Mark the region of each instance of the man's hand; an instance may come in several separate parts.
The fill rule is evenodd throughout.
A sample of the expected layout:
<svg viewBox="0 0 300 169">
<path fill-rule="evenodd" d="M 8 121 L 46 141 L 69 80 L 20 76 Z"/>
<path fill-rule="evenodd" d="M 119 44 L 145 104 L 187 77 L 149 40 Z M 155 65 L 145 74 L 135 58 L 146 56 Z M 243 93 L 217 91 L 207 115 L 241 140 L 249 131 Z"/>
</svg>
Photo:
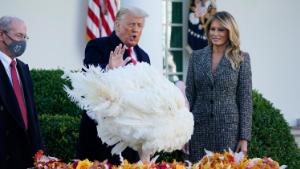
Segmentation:
<svg viewBox="0 0 300 169">
<path fill-rule="evenodd" d="M 126 48 L 125 45 L 119 44 L 115 49 L 115 50 L 110 52 L 110 56 L 108 66 L 109 69 L 113 69 L 118 67 L 126 65 L 131 59 L 132 58 L 128 57 L 124 60 L 123 59 L 123 55 L 125 51 Z"/>
<path fill-rule="evenodd" d="M 247 140 L 240 140 L 237 147 L 236 152 L 240 152 L 240 151 L 244 153 L 246 156 L 247 152 L 248 142 Z"/>
</svg>

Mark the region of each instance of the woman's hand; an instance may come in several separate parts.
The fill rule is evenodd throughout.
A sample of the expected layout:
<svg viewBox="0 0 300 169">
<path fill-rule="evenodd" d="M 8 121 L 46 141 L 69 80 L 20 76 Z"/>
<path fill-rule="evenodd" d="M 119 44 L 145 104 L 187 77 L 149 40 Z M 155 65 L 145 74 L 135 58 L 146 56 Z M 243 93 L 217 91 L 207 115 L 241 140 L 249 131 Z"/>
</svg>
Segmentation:
<svg viewBox="0 0 300 169">
<path fill-rule="evenodd" d="M 248 149 L 248 141 L 246 140 L 240 140 L 237 147 L 236 152 L 240 152 L 240 151 L 244 153 L 246 156 Z"/>
<path fill-rule="evenodd" d="M 189 149 L 189 143 L 187 143 L 183 146 L 182 150 L 184 153 L 189 155 L 190 154 Z"/>
<path fill-rule="evenodd" d="M 126 48 L 125 45 L 119 44 L 115 49 L 115 50 L 110 52 L 110 56 L 108 66 L 109 69 L 113 69 L 121 66 L 125 66 L 131 59 L 132 58 L 128 57 L 124 60 L 123 61 L 123 56 Z"/>
</svg>

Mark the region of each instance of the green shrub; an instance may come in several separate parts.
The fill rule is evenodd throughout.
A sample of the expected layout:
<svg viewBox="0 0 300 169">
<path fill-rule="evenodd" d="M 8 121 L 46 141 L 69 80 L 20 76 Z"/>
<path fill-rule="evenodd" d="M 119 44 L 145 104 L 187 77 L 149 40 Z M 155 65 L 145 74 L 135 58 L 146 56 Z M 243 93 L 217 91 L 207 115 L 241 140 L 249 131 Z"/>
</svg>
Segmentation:
<svg viewBox="0 0 300 169">
<path fill-rule="evenodd" d="M 44 142 L 46 153 L 47 154 L 51 156 L 57 157 L 64 160 L 64 161 L 68 161 L 75 158 L 77 139 L 79 135 L 79 128 L 80 118 L 75 116 L 65 115 L 55 115 L 43 114 L 39 116 L 42 136 Z"/>
<path fill-rule="evenodd" d="M 61 70 L 31 70 L 31 73 L 34 84 L 34 89 L 35 93 L 34 94 L 37 107 L 37 111 L 41 114 L 66 114 L 79 116 L 81 110 L 72 102 L 69 99 L 66 92 L 63 89 L 63 85 L 71 85 L 65 80 L 61 79 L 62 74 L 63 76 L 63 71 Z"/>
<path fill-rule="evenodd" d="M 185 155 L 182 151 L 178 150 L 174 151 L 172 153 L 164 152 L 160 152 L 155 154 L 154 156 L 159 155 L 158 159 L 155 161 L 160 162 L 165 161 L 163 162 L 168 162 L 172 163 L 174 160 L 182 162 L 184 161 L 186 157 Z"/>
<path fill-rule="evenodd" d="M 272 104 L 256 91 L 253 91 L 253 105 L 254 109 L 252 131 L 252 139 L 249 146 L 249 157 L 262 157 L 266 156 L 271 158 L 277 161 L 281 164 L 285 164 L 288 165 L 288 168 L 295 169 L 300 169 L 300 151 L 297 147 L 296 143 L 288 125 L 283 116 L 278 109 L 274 108 Z"/>
</svg>

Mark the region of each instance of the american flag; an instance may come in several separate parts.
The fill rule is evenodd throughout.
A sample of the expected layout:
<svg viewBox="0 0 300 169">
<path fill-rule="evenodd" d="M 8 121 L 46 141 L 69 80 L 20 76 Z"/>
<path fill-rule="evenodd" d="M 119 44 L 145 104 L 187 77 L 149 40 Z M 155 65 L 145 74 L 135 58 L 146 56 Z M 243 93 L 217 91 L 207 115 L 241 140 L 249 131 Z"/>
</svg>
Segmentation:
<svg viewBox="0 0 300 169">
<path fill-rule="evenodd" d="M 89 0 L 88 8 L 88 12 L 87 25 L 86 30 L 87 40 L 90 40 L 95 38 L 109 36 L 113 30 L 114 22 L 116 18 L 116 13 L 118 9 L 118 0 Z"/>
</svg>

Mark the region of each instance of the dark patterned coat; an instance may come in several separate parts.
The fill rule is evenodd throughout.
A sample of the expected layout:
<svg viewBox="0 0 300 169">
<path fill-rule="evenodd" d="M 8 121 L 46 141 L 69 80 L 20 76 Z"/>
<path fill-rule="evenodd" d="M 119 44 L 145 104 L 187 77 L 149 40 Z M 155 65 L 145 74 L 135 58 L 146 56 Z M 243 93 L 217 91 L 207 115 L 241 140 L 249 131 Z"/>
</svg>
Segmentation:
<svg viewBox="0 0 300 169">
<path fill-rule="evenodd" d="M 235 150 L 239 140 L 243 139 L 250 140 L 251 136 L 252 114 L 252 85 L 250 59 L 248 54 L 242 52 L 243 60 L 238 70 L 233 69 L 229 60 L 224 56 L 221 60 L 214 75 L 212 73 L 212 59 L 211 48 L 208 46 L 203 49 L 194 51 L 190 60 L 189 65 L 186 83 L 187 83 L 186 94 L 190 104 L 191 112 L 193 113 L 195 122 L 193 134 L 190 143 L 190 160 L 193 162 L 197 161 L 205 154 L 204 149 L 221 152 L 225 149 L 232 148 L 230 149 Z"/>
</svg>

